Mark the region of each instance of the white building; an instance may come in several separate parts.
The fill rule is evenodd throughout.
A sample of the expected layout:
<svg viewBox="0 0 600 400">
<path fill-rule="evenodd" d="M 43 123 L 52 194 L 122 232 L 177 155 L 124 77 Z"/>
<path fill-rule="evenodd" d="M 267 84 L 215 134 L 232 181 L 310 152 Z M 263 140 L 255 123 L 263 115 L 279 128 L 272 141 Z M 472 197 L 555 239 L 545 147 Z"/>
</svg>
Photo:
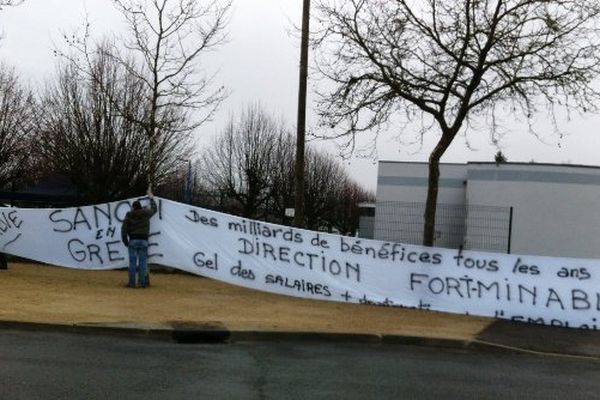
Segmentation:
<svg viewBox="0 0 600 400">
<path fill-rule="evenodd" d="M 460 246 L 471 249 L 538 255 L 591 258 L 600 258 L 600 168 L 583 166 L 524 163 L 470 163 L 466 164 L 441 164 L 435 246 L 456 248 Z M 428 179 L 428 163 L 380 161 L 379 165 L 374 232 L 374 239 L 420 244 L 422 239 L 424 203 L 426 198 Z"/>
</svg>

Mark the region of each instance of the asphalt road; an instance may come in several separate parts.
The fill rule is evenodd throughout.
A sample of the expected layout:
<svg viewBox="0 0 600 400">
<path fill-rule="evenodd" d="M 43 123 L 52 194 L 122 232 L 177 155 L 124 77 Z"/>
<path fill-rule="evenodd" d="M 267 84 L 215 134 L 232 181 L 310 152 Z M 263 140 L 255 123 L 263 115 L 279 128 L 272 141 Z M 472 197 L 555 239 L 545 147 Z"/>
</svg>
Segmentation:
<svg viewBox="0 0 600 400">
<path fill-rule="evenodd" d="M 178 344 L 136 337 L 106 336 L 0 330 L 0 396 L 3 400 L 20 399 L 323 399 L 584 399 L 597 398 L 600 392 L 600 361 L 501 353 L 471 352 L 459 350 L 395 345 L 323 343 L 311 342 L 262 342 L 223 344 Z"/>
</svg>

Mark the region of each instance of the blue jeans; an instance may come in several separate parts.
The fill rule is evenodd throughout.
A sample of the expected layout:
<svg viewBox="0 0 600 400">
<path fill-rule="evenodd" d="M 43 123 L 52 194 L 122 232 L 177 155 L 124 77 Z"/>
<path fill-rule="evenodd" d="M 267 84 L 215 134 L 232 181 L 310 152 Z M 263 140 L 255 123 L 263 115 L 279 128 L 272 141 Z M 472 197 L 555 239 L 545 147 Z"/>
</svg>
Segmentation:
<svg viewBox="0 0 600 400">
<path fill-rule="evenodd" d="M 138 239 L 133 239 L 129 241 L 128 250 L 129 254 L 128 285 L 131 287 L 135 287 L 136 281 L 136 270 L 139 274 L 138 281 L 140 287 L 146 287 L 146 274 L 148 250 L 148 240 Z"/>
</svg>

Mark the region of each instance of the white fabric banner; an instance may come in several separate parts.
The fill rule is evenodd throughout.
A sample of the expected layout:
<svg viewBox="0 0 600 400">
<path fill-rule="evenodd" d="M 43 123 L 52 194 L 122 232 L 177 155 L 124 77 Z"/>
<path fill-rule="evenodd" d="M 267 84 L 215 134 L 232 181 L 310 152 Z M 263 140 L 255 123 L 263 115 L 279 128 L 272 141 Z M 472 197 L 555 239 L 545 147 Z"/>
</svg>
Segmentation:
<svg viewBox="0 0 600 400">
<path fill-rule="evenodd" d="M 245 219 L 163 199 L 157 198 L 158 212 L 151 220 L 149 262 L 163 265 L 249 288 L 304 298 L 410 308 L 495 317 L 527 322 L 597 330 L 600 318 L 600 261 L 592 260 L 525 256 L 443 249 L 363 239 L 310 231 Z M 59 266 L 83 269 L 111 269 L 128 266 L 127 250 L 120 240 L 121 224 L 134 199 L 79 208 L 45 209 L 0 208 L 0 252 Z"/>
</svg>

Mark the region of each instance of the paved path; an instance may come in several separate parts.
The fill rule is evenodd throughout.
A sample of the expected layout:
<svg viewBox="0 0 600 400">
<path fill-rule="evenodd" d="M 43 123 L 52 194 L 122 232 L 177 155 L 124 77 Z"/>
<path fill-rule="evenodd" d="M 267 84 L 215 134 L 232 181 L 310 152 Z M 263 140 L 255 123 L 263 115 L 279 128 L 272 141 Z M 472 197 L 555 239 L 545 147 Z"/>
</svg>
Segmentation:
<svg viewBox="0 0 600 400">
<path fill-rule="evenodd" d="M 290 337 L 326 337 L 334 339 L 413 343 L 530 351 L 600 358 L 600 333 L 507 322 L 487 318 L 423 311 L 300 299 L 256 291 L 182 273 L 152 273 L 152 287 L 145 289 L 128 289 L 124 287 L 127 277 L 126 271 L 97 271 L 75 270 L 36 264 L 10 263 L 8 270 L 0 270 L 0 304 L 4 305 L 0 311 L 0 325 L 29 327 L 50 326 L 66 329 L 110 329 L 118 331 L 170 335 L 183 340 L 198 338 L 203 332 L 216 339 L 242 340 L 247 339 L 268 339 Z"/>
</svg>

